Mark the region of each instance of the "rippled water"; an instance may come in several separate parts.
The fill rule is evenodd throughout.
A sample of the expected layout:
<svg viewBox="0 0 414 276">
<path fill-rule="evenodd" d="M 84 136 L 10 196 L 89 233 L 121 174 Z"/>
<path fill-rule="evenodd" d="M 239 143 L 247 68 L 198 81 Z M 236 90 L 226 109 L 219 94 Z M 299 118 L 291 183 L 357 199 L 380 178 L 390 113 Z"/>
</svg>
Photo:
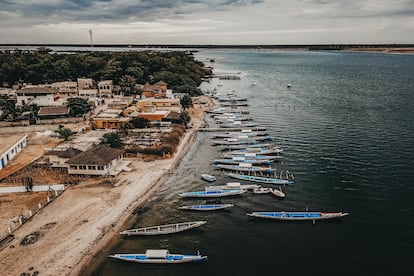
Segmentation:
<svg viewBox="0 0 414 276">
<path fill-rule="evenodd" d="M 229 72 L 240 73 L 241 80 L 214 80 L 205 87 L 222 83 L 221 91 L 235 90 L 239 96 L 248 97 L 252 117 L 259 123 L 267 127 L 273 138 L 273 142 L 284 149 L 284 161 L 274 166 L 278 169 L 288 169 L 295 174 L 295 185 L 286 188 L 286 199 L 279 200 L 267 195 L 246 194 L 221 201 L 236 205 L 227 211 L 201 213 L 176 210 L 178 206 L 205 202 L 201 200 L 184 200 L 177 196 L 179 192 L 203 189 L 207 184 L 200 179 L 201 172 L 217 175 L 217 184 L 232 181 L 209 165 L 212 160 L 222 155 L 211 145 L 208 133 L 199 133 L 195 145 L 168 182 L 149 203 L 149 209 L 137 218 L 136 227 L 196 220 L 207 220 L 207 224 L 193 231 L 161 237 L 137 237 L 129 239 L 116 238 L 109 253 L 142 253 L 148 248 L 168 248 L 171 252 L 194 253 L 199 250 L 210 258 L 204 263 L 172 266 L 131 264 L 107 259 L 95 271 L 94 275 L 232 275 L 274 275 L 278 274 L 301 275 L 399 275 L 411 268 L 410 263 L 414 246 L 413 182 L 414 148 L 414 56 L 334 52 L 281 52 L 269 51 L 205 50 L 196 55 L 202 62 L 215 58 L 215 73 Z M 246 216 L 246 212 L 272 210 L 306 210 L 348 211 L 351 215 L 340 220 L 315 223 L 288 223 L 258 220 Z"/>
</svg>

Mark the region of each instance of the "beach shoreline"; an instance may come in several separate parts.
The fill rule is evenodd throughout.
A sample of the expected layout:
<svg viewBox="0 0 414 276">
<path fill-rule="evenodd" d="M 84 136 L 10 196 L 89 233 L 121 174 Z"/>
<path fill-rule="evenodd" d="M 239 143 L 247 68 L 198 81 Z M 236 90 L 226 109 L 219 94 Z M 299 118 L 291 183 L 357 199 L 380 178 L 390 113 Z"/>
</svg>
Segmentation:
<svg viewBox="0 0 414 276">
<path fill-rule="evenodd" d="M 58 198 L 47 207 L 40 211 L 32 220 L 27 222 L 14 233 L 14 240 L 9 243 L 7 247 L 0 251 L 0 255 L 2 271 L 6 275 L 19 275 L 25 272 L 38 271 L 40 275 L 91 275 L 99 262 L 102 261 L 102 252 L 108 251 L 113 244 L 117 242 L 116 237 L 127 226 L 133 224 L 133 211 L 144 205 L 157 189 L 167 181 L 172 171 L 177 167 L 193 145 L 198 129 L 204 125 L 204 116 L 206 108 L 211 108 L 212 102 L 210 98 L 203 96 L 208 101 L 210 106 L 195 105 L 191 111 L 192 119 L 192 127 L 185 132 L 176 151 L 171 158 L 156 160 L 148 162 L 134 158 L 127 158 L 131 163 L 132 171 L 123 173 L 114 179 L 118 180 L 114 186 L 96 185 L 79 185 L 70 187 Z M 28 235 L 38 233 L 38 241 L 27 245 L 21 245 L 20 241 Z"/>
</svg>

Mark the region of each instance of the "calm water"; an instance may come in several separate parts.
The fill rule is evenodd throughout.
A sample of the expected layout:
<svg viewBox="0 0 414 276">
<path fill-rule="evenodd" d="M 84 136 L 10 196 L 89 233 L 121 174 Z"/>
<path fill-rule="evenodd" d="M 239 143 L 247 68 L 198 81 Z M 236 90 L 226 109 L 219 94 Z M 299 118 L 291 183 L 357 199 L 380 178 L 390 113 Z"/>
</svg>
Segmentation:
<svg viewBox="0 0 414 276">
<path fill-rule="evenodd" d="M 129 264 L 105 258 L 93 275 L 239 275 L 303 275 L 400 275 L 411 268 L 414 246 L 413 182 L 414 148 L 414 56 L 332 52 L 293 52 L 208 50 L 198 53 L 198 59 L 206 63 L 212 57 L 216 73 L 239 72 L 242 79 L 237 81 L 222 80 L 221 91 L 235 90 L 238 95 L 248 97 L 252 117 L 259 123 L 268 127 L 274 142 L 285 150 L 283 162 L 274 166 L 278 169 L 288 169 L 295 174 L 296 184 L 286 188 L 287 197 L 282 201 L 267 195 L 246 194 L 221 201 L 236 205 L 227 211 L 202 213 L 177 210 L 180 205 L 204 203 L 204 200 L 184 200 L 177 196 L 179 192 L 203 189 L 207 184 L 200 180 L 200 173 L 211 173 L 218 177 L 217 184 L 231 181 L 211 166 L 210 162 L 221 155 L 210 143 L 210 133 L 199 133 L 196 143 L 169 181 L 148 204 L 149 209 L 137 217 L 136 227 L 196 220 L 207 220 L 207 224 L 196 230 L 168 236 L 144 237 L 125 239 L 117 238 L 107 253 L 142 253 L 148 248 L 166 248 L 175 253 L 194 253 L 199 250 L 210 258 L 206 263 L 171 266 Z M 351 215 L 340 220 L 313 223 L 288 223 L 258 220 L 246 216 L 246 212 L 272 210 L 306 210 L 348 211 Z M 220 81 L 214 80 L 202 87 L 215 87 Z"/>
</svg>

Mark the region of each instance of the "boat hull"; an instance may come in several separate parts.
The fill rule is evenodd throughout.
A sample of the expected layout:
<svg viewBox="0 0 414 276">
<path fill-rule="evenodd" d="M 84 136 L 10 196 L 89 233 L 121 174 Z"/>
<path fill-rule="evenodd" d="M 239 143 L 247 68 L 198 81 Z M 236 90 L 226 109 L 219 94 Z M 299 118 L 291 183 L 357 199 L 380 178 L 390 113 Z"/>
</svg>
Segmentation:
<svg viewBox="0 0 414 276">
<path fill-rule="evenodd" d="M 246 192 L 246 190 L 219 190 L 217 191 L 208 191 L 188 192 L 180 194 L 179 195 L 179 196 L 184 197 L 203 198 L 213 198 L 229 196 L 238 195 L 242 194 Z"/>
<path fill-rule="evenodd" d="M 283 179 L 271 178 L 265 177 L 253 176 L 238 174 L 228 173 L 230 174 L 225 174 L 228 176 L 235 179 L 243 180 L 252 182 L 269 184 L 282 185 L 290 185 L 294 183 L 294 182 L 289 180 Z"/>
<path fill-rule="evenodd" d="M 199 227 L 206 223 L 206 221 L 196 221 L 192 222 L 186 222 L 174 224 L 169 224 L 156 226 L 148 227 L 133 229 L 129 229 L 124 231 L 120 233 L 121 235 L 130 236 L 135 236 L 139 235 L 143 236 L 160 235 L 171 234 L 180 232 L 188 230 Z"/>
<path fill-rule="evenodd" d="M 172 254 L 168 255 L 165 259 L 151 258 L 146 258 L 148 257 L 144 254 L 116 254 L 114 255 L 110 255 L 110 257 L 116 259 L 124 261 L 139 263 L 150 264 L 176 264 L 180 263 L 199 262 L 207 259 L 207 256 L 192 255 Z"/>
<path fill-rule="evenodd" d="M 246 214 L 249 216 L 268 219 L 287 221 L 305 221 L 312 220 L 310 221 L 321 220 L 340 218 L 345 216 L 349 213 L 338 212 L 334 213 L 324 212 L 254 212 Z"/>
<path fill-rule="evenodd" d="M 213 205 L 201 205 L 183 206 L 182 206 L 178 208 L 182 210 L 199 211 L 208 211 L 221 210 L 235 206 L 232 204 L 215 204 Z"/>
</svg>

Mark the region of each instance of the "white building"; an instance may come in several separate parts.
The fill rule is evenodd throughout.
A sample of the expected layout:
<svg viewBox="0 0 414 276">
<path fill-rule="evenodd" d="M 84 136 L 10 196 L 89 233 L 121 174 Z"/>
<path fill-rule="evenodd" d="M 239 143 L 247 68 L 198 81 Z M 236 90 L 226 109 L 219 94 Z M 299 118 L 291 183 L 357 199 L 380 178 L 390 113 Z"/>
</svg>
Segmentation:
<svg viewBox="0 0 414 276">
<path fill-rule="evenodd" d="M 30 88 L 25 88 L 17 90 L 16 89 L 17 101 L 16 105 L 21 106 L 26 105 L 35 104 L 39 106 L 45 106 L 62 105 L 62 100 L 58 94 L 59 90 L 46 87 L 28 87 Z"/>
<path fill-rule="evenodd" d="M 98 83 L 98 89 L 100 98 L 101 97 L 111 97 L 113 92 L 113 81 L 111 80 L 103 80 Z"/>
<path fill-rule="evenodd" d="M 1 143 L 0 144 L 0 171 L 27 145 L 27 135 L 21 134 L 22 135 L 1 136 L 0 139 Z"/>
</svg>

